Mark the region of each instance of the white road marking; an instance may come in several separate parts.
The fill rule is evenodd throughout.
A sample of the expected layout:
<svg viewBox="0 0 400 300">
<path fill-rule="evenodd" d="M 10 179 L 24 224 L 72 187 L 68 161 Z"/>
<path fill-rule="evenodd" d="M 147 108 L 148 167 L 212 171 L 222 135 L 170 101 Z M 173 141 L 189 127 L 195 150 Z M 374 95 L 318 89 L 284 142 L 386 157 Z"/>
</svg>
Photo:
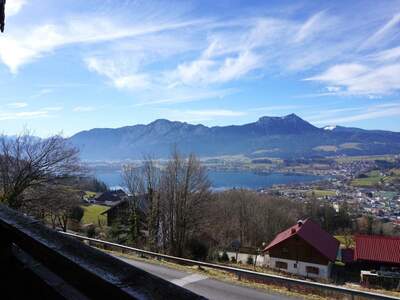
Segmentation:
<svg viewBox="0 0 400 300">
<path fill-rule="evenodd" d="M 178 279 L 171 280 L 170 282 L 174 284 L 182 287 L 188 284 L 202 280 L 207 279 L 208 277 L 198 274 L 194 274 Z"/>
</svg>

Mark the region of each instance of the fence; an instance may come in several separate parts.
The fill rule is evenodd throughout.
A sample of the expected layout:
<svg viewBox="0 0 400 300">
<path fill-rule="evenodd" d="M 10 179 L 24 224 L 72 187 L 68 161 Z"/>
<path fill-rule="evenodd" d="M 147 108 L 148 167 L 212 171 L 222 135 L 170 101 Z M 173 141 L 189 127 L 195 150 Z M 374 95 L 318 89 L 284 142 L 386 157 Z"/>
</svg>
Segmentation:
<svg viewBox="0 0 400 300">
<path fill-rule="evenodd" d="M 190 265 L 197 265 L 203 267 L 212 268 L 237 274 L 239 278 L 242 277 L 246 277 L 273 282 L 287 287 L 289 290 L 297 286 L 306 287 L 322 291 L 332 292 L 341 295 L 350 296 L 351 299 L 358 297 L 370 299 L 392 300 L 396 299 L 399 300 L 400 298 L 392 296 L 375 293 L 342 287 L 329 284 L 325 284 L 281 276 L 277 275 L 269 274 L 243 269 L 217 264 L 199 261 L 162 254 L 118 244 L 93 238 L 86 237 L 71 233 L 62 233 L 64 234 L 78 239 L 84 241 L 88 241 L 103 245 L 109 246 L 155 257 L 178 263 Z"/>
</svg>

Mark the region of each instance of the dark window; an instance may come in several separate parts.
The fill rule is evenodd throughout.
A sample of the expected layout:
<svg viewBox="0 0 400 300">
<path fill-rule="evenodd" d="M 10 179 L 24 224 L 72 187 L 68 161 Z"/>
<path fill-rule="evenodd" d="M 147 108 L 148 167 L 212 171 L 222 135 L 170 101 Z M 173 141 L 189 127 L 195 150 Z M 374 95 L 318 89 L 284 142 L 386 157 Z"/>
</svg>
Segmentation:
<svg viewBox="0 0 400 300">
<path fill-rule="evenodd" d="M 296 268 L 297 268 L 297 263 L 294 263 L 293 267 Z"/>
<path fill-rule="evenodd" d="M 275 263 L 275 267 L 281 269 L 286 269 L 288 268 L 288 264 L 285 262 L 280 261 L 276 261 Z"/>
<path fill-rule="evenodd" d="M 306 272 L 312 274 L 314 274 L 318 275 L 319 273 L 319 268 L 311 266 L 306 266 Z"/>
</svg>

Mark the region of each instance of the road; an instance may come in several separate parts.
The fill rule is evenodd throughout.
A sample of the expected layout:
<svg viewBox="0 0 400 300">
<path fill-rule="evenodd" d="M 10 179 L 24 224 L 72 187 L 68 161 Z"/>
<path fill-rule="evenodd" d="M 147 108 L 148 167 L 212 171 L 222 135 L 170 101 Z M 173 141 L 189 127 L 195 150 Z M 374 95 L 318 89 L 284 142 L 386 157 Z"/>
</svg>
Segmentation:
<svg viewBox="0 0 400 300">
<path fill-rule="evenodd" d="M 217 299 L 244 300 L 242 299 L 257 300 L 265 299 L 272 300 L 286 300 L 301 299 L 274 293 L 267 293 L 266 291 L 245 287 L 237 284 L 224 282 L 219 280 L 209 278 L 201 274 L 177 270 L 154 264 L 129 259 L 116 256 L 118 258 L 130 264 L 173 283 L 205 297 L 209 299 Z"/>
</svg>

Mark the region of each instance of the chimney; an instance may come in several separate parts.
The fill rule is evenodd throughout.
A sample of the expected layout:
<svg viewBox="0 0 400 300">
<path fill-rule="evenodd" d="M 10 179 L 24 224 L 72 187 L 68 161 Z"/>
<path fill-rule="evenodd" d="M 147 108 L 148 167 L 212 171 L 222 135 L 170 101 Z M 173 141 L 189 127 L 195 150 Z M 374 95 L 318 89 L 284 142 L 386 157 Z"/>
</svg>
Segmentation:
<svg viewBox="0 0 400 300">
<path fill-rule="evenodd" d="M 301 227 L 303 224 L 304 223 L 303 220 L 298 220 L 297 223 L 298 227 Z"/>
</svg>

